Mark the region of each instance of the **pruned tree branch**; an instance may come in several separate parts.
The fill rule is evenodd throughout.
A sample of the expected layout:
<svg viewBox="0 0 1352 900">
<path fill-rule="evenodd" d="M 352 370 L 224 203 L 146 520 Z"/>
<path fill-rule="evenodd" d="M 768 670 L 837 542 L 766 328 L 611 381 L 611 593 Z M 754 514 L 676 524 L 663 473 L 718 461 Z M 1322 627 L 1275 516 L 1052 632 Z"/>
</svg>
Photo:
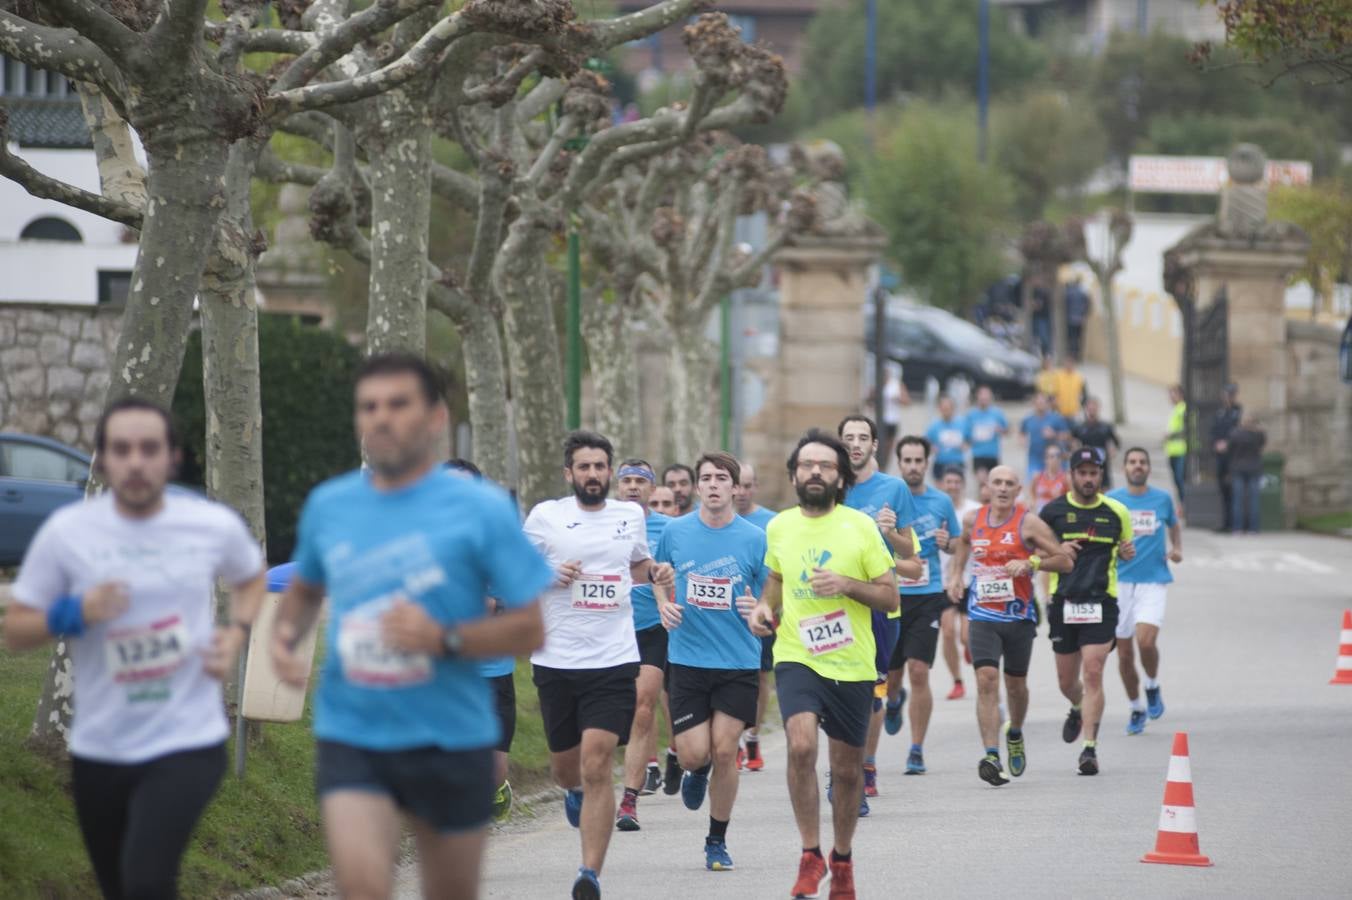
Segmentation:
<svg viewBox="0 0 1352 900">
<path fill-rule="evenodd" d="M 248 30 L 243 34 L 240 49 L 245 53 L 273 53 L 299 55 L 304 53 L 315 45 L 317 38 L 313 33 L 284 29 L 254 28 Z M 207 21 L 204 25 L 204 36 L 206 40 L 221 45 L 226 41 L 230 33 L 230 29 L 226 22 Z"/>
<path fill-rule="evenodd" d="M 714 0 L 662 0 L 664 1 L 634 13 L 592 24 L 587 31 L 588 49 L 595 50 L 609 49 L 655 33 L 690 17 L 694 14 L 713 5 Z"/>
<path fill-rule="evenodd" d="M 105 52 L 108 56 L 121 63 L 128 62 L 140 43 L 141 37 L 91 0 L 46 0 L 46 7 L 63 21 Z"/>
<path fill-rule="evenodd" d="M 330 28 L 295 60 L 288 67 L 273 87 L 274 92 L 282 94 L 305 86 L 327 67 L 342 57 L 359 43 L 382 32 L 395 24 L 425 8 L 439 4 L 442 0 L 385 0 L 370 6 Z"/>
<path fill-rule="evenodd" d="M 94 83 L 121 108 L 122 98 L 125 94 L 125 80 L 112 59 L 97 45 L 72 29 L 43 26 L 0 9 L 0 52 L 33 66 L 58 72 L 73 80 Z"/>
<path fill-rule="evenodd" d="M 188 60 L 201 41 L 208 0 L 164 0 L 161 14 L 148 32 L 148 53 L 142 58 L 147 64 L 155 67 L 180 65 Z"/>
<path fill-rule="evenodd" d="M 141 209 L 84 190 L 41 173 L 26 162 L 10 152 L 8 144 L 8 112 L 0 108 L 0 174 L 20 185 L 32 196 L 56 201 L 64 204 L 137 229 L 141 227 L 143 214 Z"/>
</svg>

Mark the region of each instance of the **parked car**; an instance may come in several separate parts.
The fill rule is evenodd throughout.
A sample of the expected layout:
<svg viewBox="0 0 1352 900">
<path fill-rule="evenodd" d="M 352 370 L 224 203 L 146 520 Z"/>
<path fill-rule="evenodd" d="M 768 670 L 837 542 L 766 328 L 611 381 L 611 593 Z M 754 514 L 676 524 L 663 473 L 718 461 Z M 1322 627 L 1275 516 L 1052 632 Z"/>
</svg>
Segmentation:
<svg viewBox="0 0 1352 900">
<path fill-rule="evenodd" d="M 929 378 L 935 378 L 943 390 L 952 391 L 960 381 L 972 389 L 981 384 L 989 385 L 999 398 L 1022 400 L 1033 393 L 1038 363 L 1032 355 L 1004 344 L 973 324 L 937 307 L 889 304 L 885 348 L 886 357 L 901 364 L 903 381 L 910 392 L 923 391 Z M 871 352 L 874 347 L 874 325 L 871 306 L 866 315 L 866 343 Z"/>
<path fill-rule="evenodd" d="M 60 506 L 84 498 L 92 459 L 84 452 L 49 438 L 12 432 L 0 432 L 0 566 L 19 565 L 36 531 L 51 513 Z M 198 491 L 171 484 L 167 490 L 200 496 Z"/>
</svg>

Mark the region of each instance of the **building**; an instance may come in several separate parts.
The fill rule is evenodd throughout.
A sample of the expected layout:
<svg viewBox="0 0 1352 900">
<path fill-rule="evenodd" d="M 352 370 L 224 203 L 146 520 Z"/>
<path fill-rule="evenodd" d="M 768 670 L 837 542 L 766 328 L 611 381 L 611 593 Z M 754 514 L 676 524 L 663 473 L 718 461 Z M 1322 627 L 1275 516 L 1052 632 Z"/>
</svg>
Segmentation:
<svg viewBox="0 0 1352 900">
<path fill-rule="evenodd" d="M 92 306 L 102 304 L 119 305 L 125 299 L 138 247 L 124 226 L 51 200 L 37 199 L 11 180 L 0 178 L 0 295 L 0 301 Z M 101 190 L 90 137 L 75 90 L 61 74 L 39 70 L 0 55 L 0 105 L 9 113 L 8 149 L 40 172 L 93 193 Z"/>
<path fill-rule="evenodd" d="M 1100 50 L 1114 31 L 1135 31 L 1143 34 L 1158 30 L 1193 41 L 1223 40 L 1225 35 L 1219 12 L 1214 5 L 1193 0 L 992 0 L 993 5 L 1004 6 L 1022 13 L 1018 18 L 1029 33 L 1035 35 L 1053 27 L 1064 27 L 1084 40 L 1088 49 Z"/>
<path fill-rule="evenodd" d="M 722 0 L 712 8 L 727 14 L 732 24 L 740 29 L 744 40 L 762 45 L 783 57 L 788 71 L 793 75 L 799 70 L 808 26 L 818 10 L 834 0 Z M 689 61 L 682 41 L 681 28 L 678 24 L 632 44 L 626 50 L 623 67 L 632 73 L 649 72 L 667 74 L 686 70 Z M 651 5 L 653 0 L 619 0 L 617 6 L 621 13 L 637 12 Z"/>
</svg>

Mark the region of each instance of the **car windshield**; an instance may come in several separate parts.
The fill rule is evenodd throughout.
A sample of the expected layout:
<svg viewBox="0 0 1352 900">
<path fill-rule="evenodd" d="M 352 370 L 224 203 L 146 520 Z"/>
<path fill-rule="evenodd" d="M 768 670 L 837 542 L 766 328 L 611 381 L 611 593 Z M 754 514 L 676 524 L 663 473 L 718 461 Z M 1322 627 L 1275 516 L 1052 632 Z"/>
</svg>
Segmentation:
<svg viewBox="0 0 1352 900">
<path fill-rule="evenodd" d="M 994 350 L 1006 349 L 989 335 L 976 326 L 958 317 L 940 313 L 930 313 L 926 317 L 931 328 L 944 340 L 956 348 L 976 353 L 990 353 Z"/>
</svg>

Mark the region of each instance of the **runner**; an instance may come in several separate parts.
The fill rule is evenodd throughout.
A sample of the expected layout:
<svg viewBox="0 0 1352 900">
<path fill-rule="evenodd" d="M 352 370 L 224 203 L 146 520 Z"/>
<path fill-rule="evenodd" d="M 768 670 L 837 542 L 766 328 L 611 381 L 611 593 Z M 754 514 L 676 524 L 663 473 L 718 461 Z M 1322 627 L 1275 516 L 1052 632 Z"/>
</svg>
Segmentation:
<svg viewBox="0 0 1352 900">
<path fill-rule="evenodd" d="M 1099 450 L 1104 460 L 1104 489 L 1111 487 L 1111 472 L 1113 459 L 1120 448 L 1120 441 L 1112 423 L 1103 421 L 1100 417 L 1101 404 L 1097 397 L 1089 397 L 1084 402 L 1084 419 L 1072 428 L 1072 434 L 1077 447 L 1091 447 Z"/>
<path fill-rule="evenodd" d="M 952 603 L 945 590 L 939 552 L 950 550 L 952 538 L 960 532 L 961 526 L 950 497 L 923 482 L 928 469 L 931 446 L 927 439 L 913 435 L 902 438 L 897 450 L 900 473 L 911 491 L 916 513 L 913 528 L 921 541 L 923 567 L 919 577 L 900 577 L 901 607 L 901 635 L 889 664 L 887 692 L 887 728 L 889 735 L 898 733 L 902 723 L 901 707 L 904 699 L 901 688 L 903 672 L 909 676 L 911 687 L 910 711 L 912 741 L 906 764 L 906 775 L 921 775 L 926 771 L 923 755 L 923 743 L 934 705 L 928 677 L 936 655 L 942 611 Z"/>
<path fill-rule="evenodd" d="M 235 660 L 260 606 L 267 582 L 259 546 L 238 514 L 216 502 L 164 492 L 181 455 L 168 413 L 148 401 L 129 397 L 107 406 L 95 430 L 95 473 L 109 486 L 109 493 L 58 509 L 43 523 L 24 556 L 5 621 L 5 642 L 12 652 L 39 647 L 53 638 L 67 642 L 73 667 L 74 711 L 70 735 L 71 787 L 79 828 L 101 892 L 105 898 L 176 896 L 180 862 L 197 823 L 221 782 L 226 766 L 227 723 L 219 680 L 235 671 Z M 232 587 L 229 626 L 215 627 L 213 587 L 218 577 Z"/>
<path fill-rule="evenodd" d="M 625 751 L 623 795 L 616 817 L 616 827 L 624 832 L 640 830 L 636 807 L 638 797 L 655 793 L 663 782 L 656 754 L 657 734 L 656 709 L 662 693 L 667 660 L 667 632 L 662 624 L 651 584 L 635 584 L 631 594 L 634 624 L 640 659 L 636 688 L 636 709 Z M 618 471 L 618 499 L 636 503 L 645 511 L 646 538 L 650 554 L 654 551 L 664 528 L 670 520 L 667 516 L 649 510 L 647 504 L 656 482 L 654 470 L 645 460 L 635 458 L 623 461 Z"/>
<path fill-rule="evenodd" d="M 1117 598 L 1118 558 L 1128 562 L 1134 557 L 1131 517 L 1124 505 L 1099 493 L 1103 465 L 1097 452 L 1089 447 L 1075 451 L 1071 458 L 1072 491 L 1050 502 L 1040 513 L 1074 564 L 1069 573 L 1051 575 L 1048 615 L 1060 689 L 1072 705 L 1063 728 L 1063 741 L 1073 743 L 1083 731 L 1085 738 L 1079 761 L 1080 775 L 1096 775 L 1100 771 L 1096 753 L 1098 730 L 1104 707 L 1103 672 L 1108 654 L 1113 650 L 1119 613 Z"/>
<path fill-rule="evenodd" d="M 831 878 L 831 898 L 854 900 L 852 840 L 858 821 L 858 802 L 862 797 L 862 768 L 876 665 L 870 612 L 895 610 L 898 596 L 893 571 L 894 560 L 871 518 L 841 505 L 854 478 L 848 450 L 835 436 L 814 429 L 801 438 L 787 463 L 800 505 L 779 514 L 767 528 L 767 578 L 761 599 L 750 615 L 752 631 L 763 636 L 776 627 L 775 670 L 778 697 L 788 742 L 788 779 L 791 801 L 802 844 L 798 876 L 790 894 L 796 898 L 817 897 L 824 879 Z M 835 773 L 833 814 L 834 846 L 829 863 L 823 858 L 820 840 L 820 798 L 815 768 L 818 752 L 818 727 L 827 733 L 830 767 Z"/>
<path fill-rule="evenodd" d="M 695 475 L 690 467 L 681 463 L 673 463 L 663 470 L 663 485 L 672 490 L 677 509 L 676 516 L 684 515 L 690 512 L 693 506 L 693 487 Z"/>
<path fill-rule="evenodd" d="M 984 483 L 990 469 L 999 464 L 1001 453 L 1001 438 L 1008 433 L 1008 423 L 1003 411 L 992 405 L 993 395 L 990 386 L 982 385 L 977 389 L 974 406 L 967 411 L 965 438 L 971 449 L 973 470 L 978 483 Z"/>
<path fill-rule="evenodd" d="M 1030 482 L 1036 474 L 1042 470 L 1046 450 L 1049 444 L 1057 443 L 1067 440 L 1069 436 L 1069 423 L 1058 413 L 1052 409 L 1049 395 L 1037 392 L 1033 397 L 1034 410 L 1020 422 L 1020 431 L 1027 443 L 1028 455 L 1028 478 Z"/>
<path fill-rule="evenodd" d="M 544 600 L 546 644 L 531 657 L 554 778 L 566 791 L 565 810 L 569 823 L 581 828 L 582 864 L 572 890 L 575 900 L 591 900 L 600 896 L 599 876 L 614 825 L 616 803 L 611 771 L 616 747 L 627 742 L 636 707 L 636 681 L 641 659 L 633 628 L 631 585 L 655 582 L 671 588 L 671 566 L 653 564 L 647 542 L 644 512 L 631 502 L 608 500 L 613 452 L 610 442 L 600 435 L 580 430 L 569 435 L 564 444 L 565 476 L 575 496 L 538 503 L 526 520 L 525 533 L 557 571 L 557 581 Z"/>
<path fill-rule="evenodd" d="M 1062 358 L 1062 367 L 1056 370 L 1053 395 L 1054 401 L 1053 405 L 1063 418 L 1069 421 L 1080 415 L 1086 396 L 1086 386 L 1083 374 L 1077 370 L 1078 360 L 1072 353 L 1066 353 Z"/>
<path fill-rule="evenodd" d="M 1022 730 L 1029 703 L 1027 676 L 1038 623 L 1038 612 L 1030 575 L 1042 568 L 1054 571 L 1070 572 L 1071 564 L 1048 525 L 1019 503 L 1020 487 L 1018 475 L 1011 466 L 996 466 L 987 478 L 991 491 L 990 503 L 964 514 L 963 533 L 955 542 L 953 574 L 949 583 L 950 595 L 967 607 L 978 693 L 977 720 L 985 754 L 977 767 L 980 778 L 995 787 L 1010 781 L 1000 761 L 998 738 L 1001 723 L 999 668 L 1002 660 L 1009 716 L 1006 744 L 1010 775 L 1021 776 L 1027 765 Z M 970 558 L 972 575 L 965 573 Z"/>
<path fill-rule="evenodd" d="M 679 514 L 674 492 L 669 488 L 663 485 L 657 485 L 653 489 L 647 505 L 650 510 L 661 513 L 669 518 L 674 517 Z"/>
<path fill-rule="evenodd" d="M 482 852 L 493 807 L 493 753 L 502 733 L 488 682 L 478 674 L 477 661 L 523 653 L 539 645 L 544 635 L 536 596 L 550 584 L 551 572 L 523 536 L 516 508 L 504 492 L 466 478 L 448 477 L 434 456 L 438 439 L 446 434 L 447 416 L 439 378 L 422 359 L 402 353 L 368 357 L 356 373 L 356 427 L 370 468 L 328 480 L 311 493 L 301 513 L 295 557 L 296 568 L 277 613 L 271 650 L 276 671 L 288 682 L 303 686 L 308 665 L 295 651 L 298 641 L 314 626 L 327 593 L 326 652 L 315 695 L 316 785 L 339 894 L 354 897 L 388 896 L 393 888 L 403 812 L 415 835 L 424 897 L 477 897 Z M 487 616 L 489 585 L 506 611 Z"/>
<path fill-rule="evenodd" d="M 765 579 L 765 532 L 734 513 L 733 496 L 741 468 L 731 455 L 719 451 L 702 456 L 696 465 L 699 511 L 670 524 L 659 542 L 654 559 L 672 566 L 679 575 L 673 597 L 659 587 L 662 623 L 670 632 L 670 686 L 674 739 L 684 773 L 681 788 L 683 802 L 691 811 L 700 809 L 707 789 L 710 799 L 709 831 L 705 841 L 706 868 L 712 871 L 732 870 L 734 864 L 727 850 L 726 836 L 738 786 L 737 758 L 740 735 L 755 721 L 761 646 L 744 617 L 749 614 Z"/>
<path fill-rule="evenodd" d="M 877 460 L 878 436 L 873 421 L 867 416 L 852 413 L 838 424 L 838 435 L 849 451 L 854 483 L 847 492 L 845 505 L 875 519 L 880 534 L 894 555 L 903 560 L 910 560 L 916 553 L 910 524 L 916 514 L 911 494 L 903 480 L 880 472 Z M 892 613 L 873 612 L 872 623 L 879 673 L 864 760 L 864 797 L 860 810 L 861 817 L 869 814 L 868 797 L 878 797 L 876 755 L 883 727 L 883 702 L 888 664 L 900 633 L 900 609 Z M 906 574 L 913 577 L 921 573 L 921 564 L 906 566 Z"/>
<path fill-rule="evenodd" d="M 773 634 L 760 639 L 762 647 L 759 668 L 757 709 L 754 725 L 744 734 L 744 763 L 748 771 L 761 771 L 764 767 L 764 759 L 760 752 L 759 743 L 760 728 L 765 716 L 771 689 L 771 674 L 773 667 Z M 750 462 L 741 462 L 738 484 L 733 488 L 738 514 L 764 530 L 777 513 L 756 503 L 758 484 L 754 468 Z"/>
<path fill-rule="evenodd" d="M 965 661 L 970 665 L 972 661 L 969 640 L 969 624 L 965 602 L 956 601 L 944 607 L 940 622 L 942 654 L 955 684 L 945 699 L 950 700 L 962 699 L 966 696 L 958 650 L 959 637 L 963 648 Z M 965 472 L 957 467 L 949 467 L 945 472 L 940 486 L 953 502 L 959 521 L 964 521 L 968 513 L 980 508 L 981 503 L 966 496 Z M 953 554 L 941 552 L 940 557 L 945 586 L 956 576 L 965 582 L 970 576 L 970 571 L 954 570 Z M 982 489 L 988 489 L 986 484 L 989 474 L 988 469 L 981 483 Z"/>
<path fill-rule="evenodd" d="M 501 728 L 501 736 L 494 754 L 494 782 L 497 786 L 493 800 L 493 819 L 500 824 L 509 818 L 514 798 L 508 775 L 511 748 L 516 730 L 515 656 L 505 656 L 478 662 L 477 667 L 481 676 L 489 682 L 495 701 L 495 707 Z M 483 478 L 481 470 L 471 461 L 461 458 L 453 458 L 446 463 L 451 472 L 478 480 Z M 488 613 L 493 616 L 506 609 L 491 596 L 488 600 Z"/>
<path fill-rule="evenodd" d="M 950 466 L 965 468 L 968 426 L 965 418 L 955 416 L 955 405 L 951 396 L 940 395 L 937 402 L 938 417 L 930 423 L 926 431 L 926 436 L 933 448 L 933 482 L 941 482 L 943 470 Z"/>
<path fill-rule="evenodd" d="M 1124 457 L 1124 471 L 1128 485 L 1107 495 L 1121 503 L 1130 511 L 1136 556 L 1119 566 L 1119 596 L 1120 616 L 1117 628 L 1119 668 L 1131 707 L 1126 733 L 1130 735 L 1143 733 L 1147 719 L 1159 719 L 1166 711 L 1158 679 L 1159 663 L 1158 637 L 1164 620 L 1167 586 L 1173 579 L 1168 563 L 1182 563 L 1182 531 L 1173 500 L 1167 492 L 1147 485 L 1152 465 L 1148 452 L 1139 446 L 1128 450 Z M 1140 699 L 1134 651 L 1138 647 L 1144 672 L 1145 702 Z M 1168 531 L 1168 551 L 1162 532 Z"/>
<path fill-rule="evenodd" d="M 1028 491 L 1028 499 L 1032 509 L 1037 513 L 1050 502 L 1066 493 L 1070 488 L 1070 477 L 1063 464 L 1064 455 L 1060 444 L 1047 444 L 1043 457 L 1043 463 L 1040 469 L 1032 476 Z"/>
</svg>

